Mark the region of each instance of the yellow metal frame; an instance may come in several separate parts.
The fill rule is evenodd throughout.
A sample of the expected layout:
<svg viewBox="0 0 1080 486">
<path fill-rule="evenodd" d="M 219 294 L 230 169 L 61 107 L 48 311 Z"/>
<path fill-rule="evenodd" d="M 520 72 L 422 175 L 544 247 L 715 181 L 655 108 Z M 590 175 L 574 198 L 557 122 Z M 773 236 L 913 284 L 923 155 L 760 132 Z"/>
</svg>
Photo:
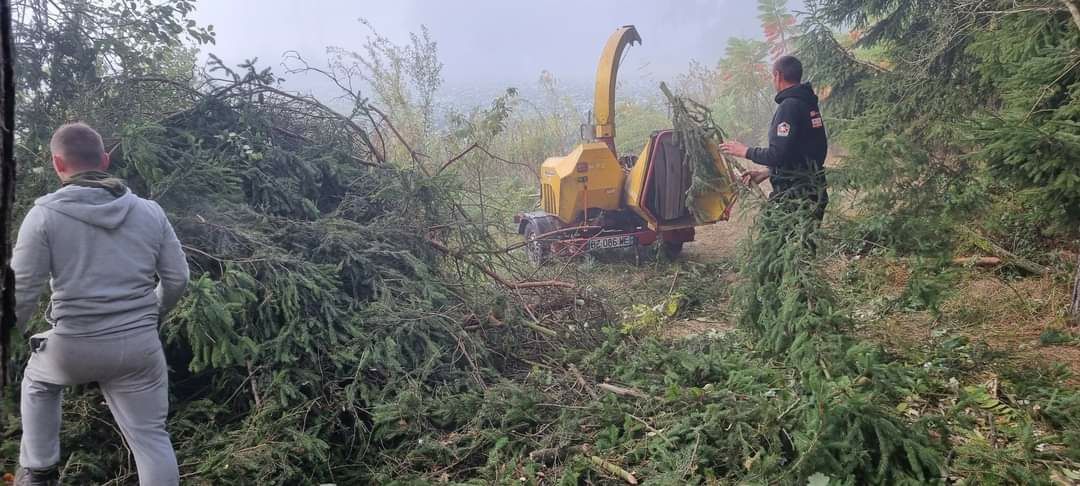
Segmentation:
<svg viewBox="0 0 1080 486">
<path fill-rule="evenodd" d="M 623 51 L 629 45 L 642 43 L 641 38 L 634 26 L 622 26 L 608 40 L 602 53 L 598 67 L 595 86 L 594 101 L 595 138 L 602 141 L 613 140 L 615 136 L 615 124 L 614 120 L 615 104 L 615 92 L 619 65 Z"/>
</svg>

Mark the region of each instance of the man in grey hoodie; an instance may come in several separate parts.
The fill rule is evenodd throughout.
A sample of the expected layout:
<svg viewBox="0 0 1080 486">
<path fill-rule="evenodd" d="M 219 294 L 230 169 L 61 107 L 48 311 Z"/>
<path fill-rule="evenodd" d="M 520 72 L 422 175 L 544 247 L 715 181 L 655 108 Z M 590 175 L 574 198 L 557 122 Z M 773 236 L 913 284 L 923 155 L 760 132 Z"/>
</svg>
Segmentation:
<svg viewBox="0 0 1080 486">
<path fill-rule="evenodd" d="M 78 123 L 62 126 L 54 133 L 50 145 L 53 166 L 64 187 L 37 200 L 20 227 L 12 261 L 16 282 L 16 310 L 20 329 L 26 334 L 27 323 L 36 310 L 46 282 L 51 283 L 51 298 L 45 317 L 53 329 L 30 337 L 32 353 L 24 374 L 21 391 L 22 436 L 17 481 L 19 485 L 57 485 L 57 468 L 60 458 L 61 397 L 63 386 L 97 382 L 121 431 L 134 456 L 141 485 L 175 485 L 179 483 L 176 457 L 165 426 L 168 410 L 167 368 L 158 332 L 159 321 L 180 299 L 190 277 L 185 255 L 164 211 L 154 202 L 137 197 L 120 181 L 105 173 L 110 162 L 99 134 L 87 125 Z"/>
</svg>

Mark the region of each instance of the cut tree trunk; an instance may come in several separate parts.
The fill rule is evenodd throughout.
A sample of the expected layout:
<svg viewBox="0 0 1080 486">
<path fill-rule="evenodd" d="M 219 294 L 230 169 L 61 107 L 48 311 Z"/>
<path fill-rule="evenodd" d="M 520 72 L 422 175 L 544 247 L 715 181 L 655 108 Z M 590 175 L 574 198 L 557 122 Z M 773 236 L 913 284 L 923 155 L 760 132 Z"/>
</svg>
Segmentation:
<svg viewBox="0 0 1080 486">
<path fill-rule="evenodd" d="M 15 193 L 16 160 L 14 154 L 15 103 L 16 99 L 14 75 L 15 51 L 13 46 L 12 21 L 12 8 L 10 0 L 0 0 L 0 284 L 3 288 L 0 292 L 0 388 L 6 387 L 8 379 L 9 343 L 10 336 L 17 324 L 15 313 L 15 279 L 10 264 L 12 253 L 11 240 L 11 217 Z"/>
</svg>

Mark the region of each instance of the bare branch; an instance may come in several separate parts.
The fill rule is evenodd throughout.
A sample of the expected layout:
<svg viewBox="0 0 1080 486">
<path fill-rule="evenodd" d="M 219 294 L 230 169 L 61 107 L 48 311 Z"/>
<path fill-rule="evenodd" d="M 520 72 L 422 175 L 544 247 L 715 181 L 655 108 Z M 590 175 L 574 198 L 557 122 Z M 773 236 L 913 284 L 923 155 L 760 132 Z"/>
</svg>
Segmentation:
<svg viewBox="0 0 1080 486">
<path fill-rule="evenodd" d="M 573 289 L 577 287 L 573 283 L 549 280 L 545 281 L 512 282 L 508 281 L 486 266 L 480 263 L 464 257 L 458 253 L 451 250 L 444 244 L 426 237 L 425 241 L 435 249 L 444 254 L 458 259 L 476 268 L 496 282 L 509 289 L 515 290 L 519 290 L 539 288 L 552 288 L 550 287 Z"/>
<path fill-rule="evenodd" d="M 377 108 L 369 105 L 368 108 L 372 111 L 379 115 L 382 120 L 396 137 L 399 142 L 404 146 L 409 153 L 411 158 L 423 174 L 430 177 L 430 175 L 419 158 L 424 155 L 414 150 L 390 121 L 386 114 Z"/>
<path fill-rule="evenodd" d="M 1077 4 L 1076 0 L 1060 0 L 1070 12 L 1072 16 L 1073 20 L 1076 25 L 1079 30 L 1080 28 L 1080 5 Z"/>
</svg>

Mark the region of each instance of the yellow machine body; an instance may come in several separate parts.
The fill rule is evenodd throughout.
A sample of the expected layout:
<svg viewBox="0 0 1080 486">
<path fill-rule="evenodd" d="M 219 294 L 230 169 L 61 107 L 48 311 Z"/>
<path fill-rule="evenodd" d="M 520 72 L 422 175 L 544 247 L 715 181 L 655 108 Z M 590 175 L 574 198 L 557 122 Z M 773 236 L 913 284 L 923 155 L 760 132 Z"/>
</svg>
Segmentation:
<svg viewBox="0 0 1080 486">
<path fill-rule="evenodd" d="M 684 203 L 686 190 L 690 182 L 688 169 L 682 163 L 682 155 L 674 153 L 668 141 L 663 155 L 659 157 L 655 154 L 660 139 L 670 140 L 671 130 L 654 133 L 631 169 L 625 170 L 616 157 L 614 139 L 615 135 L 614 102 L 619 63 L 626 46 L 642 42 L 634 26 L 622 26 L 610 36 L 601 55 L 595 87 L 593 141 L 580 144 L 568 156 L 548 158 L 541 166 L 541 201 L 543 212 L 558 219 L 562 226 L 580 224 L 592 218 L 590 210 L 635 213 L 655 232 L 679 230 L 727 219 L 735 198 L 734 173 L 714 143 L 709 145 L 719 176 L 707 185 L 715 190 L 697 196 L 688 209 Z M 651 190 L 663 191 L 664 207 L 668 214 L 678 213 L 678 217 L 661 217 L 649 208 L 647 201 Z M 655 159 L 659 159 L 666 181 L 675 181 L 666 186 L 650 181 Z"/>
<path fill-rule="evenodd" d="M 579 144 L 568 156 L 548 158 L 541 166 L 541 197 L 544 211 L 555 216 L 564 223 L 569 224 L 579 220 L 585 213 L 586 207 L 604 210 L 616 210 L 620 208 L 623 190 L 624 173 L 618 161 L 606 144 L 598 142 Z"/>
<path fill-rule="evenodd" d="M 615 128 L 614 118 L 615 90 L 619 65 L 623 52 L 628 45 L 642 41 L 634 26 L 622 26 L 611 35 L 606 43 L 599 62 L 594 97 L 594 129 L 595 141 L 579 144 L 568 156 L 548 158 L 541 166 L 541 200 L 544 211 L 555 216 L 564 224 L 572 224 L 585 218 L 587 209 L 616 210 L 622 208 L 623 186 L 625 174 L 616 157 L 614 144 Z"/>
</svg>

